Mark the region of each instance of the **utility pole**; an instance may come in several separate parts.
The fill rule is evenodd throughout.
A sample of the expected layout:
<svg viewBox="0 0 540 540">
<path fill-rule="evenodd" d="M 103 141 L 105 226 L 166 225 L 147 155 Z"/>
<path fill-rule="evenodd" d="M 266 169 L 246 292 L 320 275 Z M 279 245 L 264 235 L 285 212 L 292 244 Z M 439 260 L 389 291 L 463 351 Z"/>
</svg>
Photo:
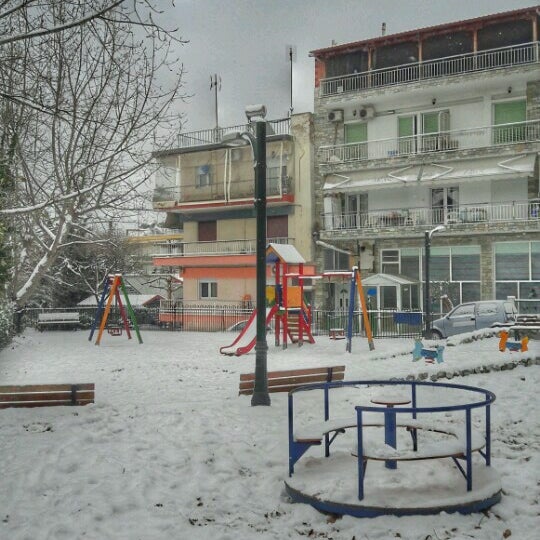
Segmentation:
<svg viewBox="0 0 540 540">
<path fill-rule="evenodd" d="M 218 91 L 221 90 L 221 77 L 215 74 L 210 77 L 210 90 L 214 89 L 214 97 L 215 119 L 215 142 L 219 142 L 218 133 L 219 128 L 218 115 Z"/>
</svg>

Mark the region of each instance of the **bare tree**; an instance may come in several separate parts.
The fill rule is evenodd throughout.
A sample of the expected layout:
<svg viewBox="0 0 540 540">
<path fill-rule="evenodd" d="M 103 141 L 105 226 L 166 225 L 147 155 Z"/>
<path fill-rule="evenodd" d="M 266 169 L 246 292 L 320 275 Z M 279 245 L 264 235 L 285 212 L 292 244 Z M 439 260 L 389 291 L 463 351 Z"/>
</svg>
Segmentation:
<svg viewBox="0 0 540 540">
<path fill-rule="evenodd" d="M 9 226 L 11 243 L 16 246 L 12 262 L 11 296 L 19 306 L 27 304 L 43 279 L 53 267 L 70 262 L 62 255 L 75 243 L 92 243 L 96 223 L 108 220 L 140 196 L 138 190 L 152 174 L 151 151 L 157 136 L 172 132 L 170 114 L 175 101 L 180 99 L 182 67 L 171 59 L 181 40 L 155 22 L 158 15 L 149 0 L 124 2 L 113 1 L 53 0 L 43 1 L 0 2 L 0 28 L 8 38 L 0 41 L 0 161 L 8 189 L 4 194 L 0 215 Z"/>
</svg>

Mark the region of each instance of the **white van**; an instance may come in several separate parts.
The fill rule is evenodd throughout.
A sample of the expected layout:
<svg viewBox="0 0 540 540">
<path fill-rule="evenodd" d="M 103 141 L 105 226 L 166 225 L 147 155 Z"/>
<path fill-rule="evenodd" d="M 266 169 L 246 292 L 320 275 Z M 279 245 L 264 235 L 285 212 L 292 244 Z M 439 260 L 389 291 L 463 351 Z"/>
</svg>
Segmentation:
<svg viewBox="0 0 540 540">
<path fill-rule="evenodd" d="M 437 339 L 446 338 L 453 335 L 472 331 L 490 327 L 496 324 L 504 324 L 516 321 L 517 314 L 517 310 L 513 301 L 507 300 L 492 300 L 488 301 L 469 302 L 461 304 L 456 307 L 445 316 L 432 322 L 430 331 L 425 335 L 429 339 Z"/>
</svg>

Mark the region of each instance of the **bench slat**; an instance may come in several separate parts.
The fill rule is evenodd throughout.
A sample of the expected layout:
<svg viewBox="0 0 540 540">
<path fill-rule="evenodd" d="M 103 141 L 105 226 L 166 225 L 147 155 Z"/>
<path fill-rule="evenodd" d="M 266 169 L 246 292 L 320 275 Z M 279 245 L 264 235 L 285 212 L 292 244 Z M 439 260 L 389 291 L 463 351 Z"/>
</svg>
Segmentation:
<svg viewBox="0 0 540 540">
<path fill-rule="evenodd" d="M 23 392 L 42 392 L 71 391 L 72 387 L 76 386 L 78 390 L 95 390 L 95 383 L 77 383 L 71 384 L 67 383 L 65 384 L 48 384 L 26 385 L 16 385 L 0 386 L 0 394 Z"/>
<path fill-rule="evenodd" d="M 38 407 L 61 406 L 69 406 L 73 405 L 70 401 L 32 401 L 30 402 L 26 402 L 0 403 L 0 409 L 11 408 L 29 408 Z M 94 399 L 77 399 L 74 405 L 81 406 L 89 404 L 94 403 Z"/>
<path fill-rule="evenodd" d="M 323 367 L 311 368 L 295 370 L 287 370 L 271 372 L 268 372 L 268 379 L 299 376 L 317 374 L 322 374 L 326 375 L 328 370 L 331 368 L 333 374 L 345 371 L 345 366 L 331 366 L 329 367 Z M 254 380 L 256 374 L 252 373 L 246 373 L 244 374 L 240 374 L 240 381 L 245 381 Z"/>
<path fill-rule="evenodd" d="M 71 401 L 71 392 L 49 393 L 51 392 L 33 392 L 31 393 L 16 393 L 4 394 L 0 393 L 0 403 L 7 402 L 41 401 Z M 76 400 L 81 399 L 92 399 L 94 395 L 94 391 L 85 391 L 81 392 L 77 391 L 75 394 Z"/>
<path fill-rule="evenodd" d="M 289 370 L 270 372 L 267 375 L 268 393 L 282 392 L 288 392 L 306 384 L 322 383 L 343 380 L 344 374 L 345 366 L 329 366 L 325 367 L 310 368 L 298 370 Z M 248 395 L 253 393 L 255 382 L 255 373 L 240 374 L 239 395 Z"/>
<path fill-rule="evenodd" d="M 303 383 L 293 384 L 287 384 L 276 386 L 268 386 L 268 392 L 271 393 L 284 392 L 288 392 L 295 389 L 305 385 L 304 381 Z M 249 395 L 253 393 L 253 385 L 248 389 L 244 389 L 239 391 L 239 395 Z M 327 382 L 326 379 L 323 381 L 317 381 L 320 382 Z"/>
<path fill-rule="evenodd" d="M 321 382 L 327 382 L 327 374 L 324 372 L 323 376 L 319 375 L 304 376 L 280 378 L 281 379 L 268 379 L 268 387 L 283 386 L 295 386 L 305 384 Z M 254 380 L 240 382 L 240 390 L 253 388 L 254 384 Z M 343 371 L 338 373 L 333 373 L 332 377 L 332 381 L 341 380 L 345 379 Z"/>
<path fill-rule="evenodd" d="M 94 402 L 94 397 L 95 387 L 94 383 L 83 383 L 79 384 L 56 384 L 34 385 L 22 385 L 0 386 L 0 409 L 12 407 L 34 407 L 68 405 L 84 405 Z"/>
</svg>

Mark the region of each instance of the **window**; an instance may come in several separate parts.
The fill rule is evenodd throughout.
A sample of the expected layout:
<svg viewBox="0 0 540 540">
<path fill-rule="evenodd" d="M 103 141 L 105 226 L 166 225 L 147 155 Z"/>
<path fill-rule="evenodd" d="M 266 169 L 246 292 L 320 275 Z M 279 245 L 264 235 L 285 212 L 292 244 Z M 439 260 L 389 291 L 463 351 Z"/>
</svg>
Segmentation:
<svg viewBox="0 0 540 540">
<path fill-rule="evenodd" d="M 345 124 L 345 143 L 358 143 L 367 142 L 367 123 L 361 123 Z"/>
<path fill-rule="evenodd" d="M 211 185 L 211 165 L 203 165 L 197 168 L 196 183 L 196 187 L 202 187 Z"/>
<path fill-rule="evenodd" d="M 351 268 L 349 257 L 349 255 L 328 249 L 324 249 L 324 269 L 328 271 L 334 270 L 339 271 L 343 271 L 350 270 Z"/>
<path fill-rule="evenodd" d="M 271 239 L 280 238 L 288 238 L 288 215 L 282 216 L 269 216 L 267 219 L 267 238 Z"/>
<path fill-rule="evenodd" d="M 430 277 L 433 288 L 433 300 L 435 313 L 439 309 L 443 312 L 449 311 L 450 307 L 446 307 L 442 299 L 446 296 L 450 299 L 453 305 L 471 301 L 478 301 L 480 297 L 480 246 L 453 246 L 451 247 L 432 247 L 430 254 Z M 420 282 L 424 279 L 424 262 L 423 251 L 419 248 L 402 248 L 394 250 L 381 250 L 381 272 L 401 275 Z M 539 244 L 539 256 L 540 254 L 540 241 Z"/>
<path fill-rule="evenodd" d="M 199 281 L 199 299 L 215 299 L 218 295 L 218 291 L 217 282 L 209 280 Z"/>
<path fill-rule="evenodd" d="M 398 117 L 398 154 L 409 154 L 419 151 L 428 152 L 444 150 L 451 148 L 455 148 L 455 143 L 450 141 L 448 132 L 450 128 L 450 115 L 448 110 L 443 110 L 425 113 L 402 116 Z"/>
<path fill-rule="evenodd" d="M 383 250 L 381 256 L 381 265 L 382 273 L 392 274 L 395 275 L 399 275 L 400 271 L 399 264 L 400 259 L 400 255 L 399 250 Z"/>
<path fill-rule="evenodd" d="M 493 109 L 494 125 L 504 125 L 504 127 L 498 127 L 493 129 L 493 139 L 494 144 L 502 144 L 522 141 L 525 140 L 525 126 L 521 123 L 526 121 L 526 100 L 515 100 L 505 102 L 495 103 Z"/>
<path fill-rule="evenodd" d="M 346 124 L 345 127 L 345 143 L 363 143 L 355 145 L 354 150 L 354 154 L 349 157 L 357 159 L 367 157 L 367 122 L 360 123 Z M 350 152 L 353 152 L 351 148 Z"/>
<path fill-rule="evenodd" d="M 368 217 L 367 213 L 368 209 L 368 195 L 362 192 L 361 194 L 345 195 L 341 201 L 342 203 L 343 226 L 348 229 L 360 228 L 361 225 L 367 224 Z"/>
<path fill-rule="evenodd" d="M 283 188 L 287 187 L 283 185 L 283 180 L 285 180 L 287 175 L 287 167 L 288 166 L 284 165 L 280 168 L 279 166 L 273 167 L 267 167 L 267 195 L 273 195 L 280 194 Z"/>
<path fill-rule="evenodd" d="M 465 304 L 467 305 L 460 306 L 453 311 L 450 317 L 453 319 L 454 318 L 462 318 L 474 316 L 474 304 Z"/>
<path fill-rule="evenodd" d="M 497 299 L 505 299 L 509 296 L 524 299 L 534 299 L 533 295 L 539 291 L 540 275 L 540 241 L 530 242 L 506 242 L 496 243 L 494 248 L 495 256 L 495 290 Z M 521 311 L 523 306 L 519 306 Z"/>
<path fill-rule="evenodd" d="M 416 118 L 415 114 L 410 116 L 398 117 L 398 128 L 399 146 L 398 150 L 399 154 L 408 154 L 416 152 L 416 138 L 415 136 L 417 132 L 416 123 Z"/>
<path fill-rule="evenodd" d="M 439 224 L 443 223 L 454 222 L 459 219 L 459 187 L 447 187 L 445 188 L 436 188 L 431 190 L 431 200 L 432 222 L 434 224 Z"/>
<path fill-rule="evenodd" d="M 448 132 L 450 128 L 450 120 L 449 111 L 445 110 L 422 114 L 422 151 L 434 151 L 445 150 L 449 148 L 449 139 Z"/>
<path fill-rule="evenodd" d="M 202 242 L 205 241 L 217 241 L 217 221 L 202 221 L 198 223 L 198 241 Z"/>
</svg>

